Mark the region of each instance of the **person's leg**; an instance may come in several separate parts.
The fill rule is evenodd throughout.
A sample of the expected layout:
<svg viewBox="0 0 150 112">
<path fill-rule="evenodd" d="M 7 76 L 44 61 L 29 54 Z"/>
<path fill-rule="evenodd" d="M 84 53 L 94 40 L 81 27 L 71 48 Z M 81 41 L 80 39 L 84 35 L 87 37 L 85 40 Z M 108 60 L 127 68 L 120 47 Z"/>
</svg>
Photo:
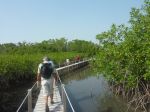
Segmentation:
<svg viewBox="0 0 150 112">
<path fill-rule="evenodd" d="M 48 101 L 48 96 L 43 97 L 45 98 L 45 112 L 49 112 Z"/>
<path fill-rule="evenodd" d="M 51 104 L 53 104 L 54 103 L 53 98 L 53 94 L 50 95 L 51 100 Z"/>
<path fill-rule="evenodd" d="M 53 104 L 54 103 L 53 98 L 53 94 L 54 82 L 54 77 L 52 77 L 50 81 L 50 94 L 51 104 Z"/>
<path fill-rule="evenodd" d="M 48 96 L 45 96 L 45 105 L 48 106 Z"/>
<path fill-rule="evenodd" d="M 49 92 L 49 86 L 46 80 L 42 81 L 42 84 L 43 94 L 45 102 L 45 111 L 48 112 L 49 112 L 48 102 Z"/>
</svg>

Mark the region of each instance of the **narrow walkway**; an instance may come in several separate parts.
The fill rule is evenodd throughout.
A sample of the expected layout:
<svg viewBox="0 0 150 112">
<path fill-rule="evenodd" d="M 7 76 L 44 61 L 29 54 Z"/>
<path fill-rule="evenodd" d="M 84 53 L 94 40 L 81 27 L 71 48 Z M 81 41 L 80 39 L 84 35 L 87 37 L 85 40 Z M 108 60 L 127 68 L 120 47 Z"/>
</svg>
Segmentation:
<svg viewBox="0 0 150 112">
<path fill-rule="evenodd" d="M 54 97 L 53 95 L 54 104 L 51 104 L 49 101 L 49 108 L 50 112 L 64 112 L 62 111 L 66 110 L 66 103 L 65 99 L 66 100 L 68 101 L 70 106 L 72 110 L 72 112 L 75 112 L 73 107 L 71 103 L 64 87 L 63 85 L 62 87 L 62 83 L 60 78 L 59 76 L 59 80 L 61 84 L 62 89 L 61 93 L 63 98 L 62 97 L 62 101 L 61 98 L 60 93 L 57 85 L 54 85 Z M 86 62 L 87 64 L 89 60 L 84 60 L 86 61 L 82 61 L 75 63 L 62 67 L 56 69 L 57 73 L 58 71 L 61 72 L 65 73 L 65 71 L 67 72 L 81 67 L 86 65 Z M 45 100 L 43 96 L 43 91 L 41 88 L 40 93 L 38 97 L 37 102 L 33 111 L 34 112 L 45 112 Z M 49 100 L 50 102 L 50 99 Z"/>
<path fill-rule="evenodd" d="M 58 86 L 55 86 L 54 89 L 54 95 L 53 100 L 54 98 L 54 104 L 52 104 L 49 102 L 48 106 L 49 104 L 49 108 L 50 112 L 63 112 L 63 106 L 60 95 L 58 88 Z M 45 112 L 45 102 L 42 94 L 43 90 L 41 88 L 40 92 L 37 102 L 33 111 L 34 112 Z"/>
</svg>

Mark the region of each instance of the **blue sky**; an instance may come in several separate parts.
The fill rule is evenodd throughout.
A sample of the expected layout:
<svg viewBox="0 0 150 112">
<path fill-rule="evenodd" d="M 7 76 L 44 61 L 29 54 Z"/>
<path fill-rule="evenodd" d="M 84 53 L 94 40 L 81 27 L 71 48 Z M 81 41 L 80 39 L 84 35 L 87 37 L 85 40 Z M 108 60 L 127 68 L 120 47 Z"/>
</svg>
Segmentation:
<svg viewBox="0 0 150 112">
<path fill-rule="evenodd" d="M 122 24 L 127 24 L 128 20 L 129 20 L 131 8 L 134 7 L 140 8 L 144 0 L 0 0 L 0 43 L 7 43 L 11 42 L 14 43 L 26 41 L 27 42 L 40 42 L 44 40 L 53 39 L 64 37 L 69 40 L 78 39 L 86 40 L 96 42 L 96 35 L 104 31 L 107 31 L 112 24 L 114 23 L 118 25 L 124 23 Z"/>
</svg>

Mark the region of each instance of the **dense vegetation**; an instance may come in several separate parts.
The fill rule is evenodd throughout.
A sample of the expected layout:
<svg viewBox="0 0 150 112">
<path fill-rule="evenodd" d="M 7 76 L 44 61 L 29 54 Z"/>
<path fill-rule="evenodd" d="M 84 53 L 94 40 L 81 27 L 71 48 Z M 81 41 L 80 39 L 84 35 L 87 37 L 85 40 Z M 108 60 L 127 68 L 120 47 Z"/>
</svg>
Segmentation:
<svg viewBox="0 0 150 112">
<path fill-rule="evenodd" d="M 1 44 L 0 47 L 0 88 L 7 88 L 13 82 L 17 82 L 33 78 L 35 78 L 36 73 L 38 64 L 43 60 L 41 59 L 45 56 L 48 56 L 53 60 L 57 67 L 58 64 L 63 64 L 68 57 L 70 60 L 74 60 L 74 58 L 78 55 L 80 55 L 81 58 L 89 56 L 93 54 L 96 48 L 96 46 L 94 43 L 82 40 L 77 40 L 69 41 L 69 42 L 64 38 L 60 38 L 62 39 L 52 39 L 38 43 L 28 43 L 24 42 L 15 44 L 13 43 L 9 43 Z M 2 85 L 5 83 L 5 86 Z M 92 49 L 92 53 L 91 51 Z"/>
<path fill-rule="evenodd" d="M 96 49 L 96 45 L 92 42 L 91 41 L 79 40 L 78 39 L 70 41 L 66 41 L 68 40 L 64 38 L 59 38 L 61 39 L 53 39 L 45 40 L 39 43 L 34 43 L 20 42 L 16 44 L 14 43 L 10 43 L 0 44 L 0 54 L 30 54 L 41 53 L 58 52 L 70 52 L 85 53 L 91 55 L 91 53 L 95 53 L 93 51 L 97 50 Z"/>
<path fill-rule="evenodd" d="M 96 59 L 95 64 L 97 68 L 98 66 L 98 71 L 104 74 L 105 77 L 115 84 L 115 89 L 117 94 L 122 94 L 128 99 L 129 103 L 130 104 L 134 104 L 136 108 L 135 107 L 135 111 L 141 108 L 145 111 L 147 112 L 149 110 L 146 110 L 149 105 L 150 107 L 150 2 L 149 0 L 145 0 L 143 7 L 140 9 L 132 8 L 132 10 L 130 13 L 130 18 L 128 28 L 124 25 L 120 25 L 118 26 L 114 24 L 111 26 L 110 30 L 107 31 L 97 35 L 96 37 L 99 41 L 99 47 L 100 45 L 99 51 L 96 56 L 97 61 Z"/>
</svg>

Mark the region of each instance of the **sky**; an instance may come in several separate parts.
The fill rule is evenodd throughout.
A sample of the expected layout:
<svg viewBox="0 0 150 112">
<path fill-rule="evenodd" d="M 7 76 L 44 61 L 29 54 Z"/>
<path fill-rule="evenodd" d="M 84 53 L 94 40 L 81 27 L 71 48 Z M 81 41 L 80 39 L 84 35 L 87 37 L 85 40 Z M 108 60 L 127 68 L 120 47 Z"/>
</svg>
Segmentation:
<svg viewBox="0 0 150 112">
<path fill-rule="evenodd" d="M 85 40 L 95 42 L 97 42 L 96 35 L 101 33 L 101 32 L 109 30 L 110 27 L 113 23 L 118 25 L 123 24 L 127 24 L 129 20 L 130 16 L 130 12 L 132 7 L 140 8 L 144 0 L 0 0 L 0 43 L 16 43 L 25 41 L 30 43 L 39 42 L 50 39 L 58 39 L 64 37 L 69 41 L 76 39 Z"/>
</svg>

